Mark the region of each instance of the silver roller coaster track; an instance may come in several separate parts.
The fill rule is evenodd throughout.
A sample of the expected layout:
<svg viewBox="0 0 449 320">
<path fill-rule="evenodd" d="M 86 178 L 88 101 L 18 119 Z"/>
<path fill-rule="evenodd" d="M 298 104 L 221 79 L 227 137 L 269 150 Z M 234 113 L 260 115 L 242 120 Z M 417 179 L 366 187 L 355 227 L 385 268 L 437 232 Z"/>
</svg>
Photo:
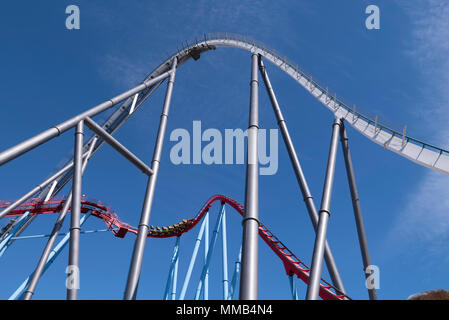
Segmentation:
<svg viewBox="0 0 449 320">
<path fill-rule="evenodd" d="M 328 109 L 338 118 L 343 119 L 356 130 L 372 141 L 418 164 L 445 174 L 449 176 L 449 151 L 411 137 L 402 132 L 397 131 L 359 112 L 353 107 L 346 105 L 335 93 L 331 93 L 326 87 L 320 84 L 311 75 L 306 73 L 299 66 L 269 47 L 262 43 L 241 35 L 229 33 L 204 34 L 203 39 L 196 39 L 191 43 L 186 42 L 183 47 L 172 54 L 146 77 L 145 82 L 153 79 L 169 71 L 171 62 L 176 57 L 178 61 L 178 67 L 192 58 L 198 60 L 202 53 L 221 47 L 231 47 L 246 50 L 252 53 L 259 54 L 289 75 Z M 164 81 L 165 81 L 165 77 L 136 95 L 127 99 L 107 118 L 102 127 L 106 131 L 111 134 L 115 133 L 120 127 L 156 90 Z M 53 194 L 58 193 L 71 179 L 73 175 L 73 168 L 69 167 L 60 177 Z M 104 143 L 101 138 L 93 150 L 93 156 Z M 94 138 L 92 136 L 84 145 L 84 154 L 88 149 Z M 70 166 L 72 159 L 66 165 Z"/>
<path fill-rule="evenodd" d="M 319 83 L 296 64 L 269 47 L 262 43 L 241 35 L 228 33 L 204 34 L 204 38 L 187 45 L 172 55 L 178 57 L 179 65 L 191 58 L 198 59 L 201 53 L 219 47 L 231 47 L 245 50 L 261 55 L 289 75 L 328 109 L 339 119 L 343 119 L 356 130 L 372 141 L 418 164 L 445 174 L 449 175 L 449 151 L 411 137 L 402 132 L 397 131 L 357 111 L 357 108 L 349 106 L 333 93 L 329 92 L 328 88 Z M 167 71 L 167 66 L 173 57 L 170 58 L 153 71 L 148 79 Z"/>
</svg>

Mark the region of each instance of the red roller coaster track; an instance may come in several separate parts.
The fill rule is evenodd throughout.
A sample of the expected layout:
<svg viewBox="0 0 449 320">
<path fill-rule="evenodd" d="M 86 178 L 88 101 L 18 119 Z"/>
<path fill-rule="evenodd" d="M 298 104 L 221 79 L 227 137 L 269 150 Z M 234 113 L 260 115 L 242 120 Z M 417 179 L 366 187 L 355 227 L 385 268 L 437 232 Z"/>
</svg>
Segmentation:
<svg viewBox="0 0 449 320">
<path fill-rule="evenodd" d="M 216 202 L 226 203 L 235 209 L 242 217 L 244 214 L 244 207 L 239 203 L 231 198 L 221 195 L 214 195 L 203 206 L 195 217 L 191 219 L 186 219 L 179 223 L 168 227 L 152 227 L 147 237 L 164 238 L 179 236 L 195 227 L 212 205 Z M 289 250 L 268 228 L 261 223 L 259 227 L 259 235 L 282 261 L 288 275 L 295 275 L 305 283 L 308 284 L 310 268 L 306 265 Z M 121 221 L 117 215 L 111 209 L 100 202 L 82 197 L 82 212 L 86 213 L 90 211 L 92 215 L 103 220 L 116 237 L 122 238 L 129 232 L 137 234 L 137 229 Z M 54 213 L 61 211 L 66 199 L 59 197 L 43 203 L 40 198 L 33 198 L 22 204 L 8 214 L 7 217 L 13 217 L 20 216 L 29 211 L 31 215 Z M 333 286 L 326 281 L 322 279 L 320 285 L 319 296 L 325 300 L 338 300 L 351 299 L 346 295 L 341 293 Z M 0 201 L 0 209 L 6 208 L 12 202 L 8 201 Z"/>
</svg>

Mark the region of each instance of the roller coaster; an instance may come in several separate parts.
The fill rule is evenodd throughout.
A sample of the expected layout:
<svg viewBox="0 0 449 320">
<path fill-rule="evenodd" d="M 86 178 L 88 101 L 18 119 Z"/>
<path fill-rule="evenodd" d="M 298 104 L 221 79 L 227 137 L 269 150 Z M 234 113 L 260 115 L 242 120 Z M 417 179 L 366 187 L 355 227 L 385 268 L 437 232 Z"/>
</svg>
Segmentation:
<svg viewBox="0 0 449 320">
<path fill-rule="evenodd" d="M 370 140 L 418 164 L 445 174 L 449 174 L 449 152 L 406 135 L 406 126 L 401 133 L 381 123 L 377 117 L 371 118 L 361 113 L 355 105 L 350 106 L 294 63 L 260 42 L 236 34 L 220 33 L 205 35 L 191 43 L 186 42 L 149 74 L 141 84 L 82 113 L 0 153 L 0 166 L 5 164 L 71 129 L 75 129 L 74 156 L 61 169 L 16 200 L 0 202 L 0 218 L 10 218 L 0 233 L 0 257 L 5 252 L 35 218 L 41 214 L 58 213 L 56 221 L 35 269 L 10 298 L 31 300 L 42 275 L 64 246 L 69 243 L 69 265 L 76 279 L 76 271 L 79 265 L 79 243 L 82 225 L 87 217 L 91 215 L 102 220 L 116 237 L 121 238 L 132 232 L 136 237 L 125 290 L 124 299 L 135 299 L 142 267 L 146 238 L 179 238 L 202 222 L 186 280 L 179 298 L 183 300 L 204 228 L 210 207 L 217 202 L 222 206 L 209 247 L 214 246 L 220 225 L 225 235 L 225 205 L 231 206 L 242 218 L 241 270 L 235 272 L 229 289 L 229 279 L 224 275 L 224 298 L 233 298 L 236 278 L 240 274 L 239 298 L 243 300 L 254 300 L 258 298 L 258 237 L 262 238 L 284 265 L 286 273 L 292 280 L 293 274 L 307 284 L 306 299 L 349 300 L 344 287 L 326 237 L 335 168 L 336 153 L 339 137 L 343 151 L 364 268 L 367 282 L 371 273 L 367 271 L 371 265 L 345 125 L 349 125 Z M 221 47 L 230 47 L 248 51 L 251 55 L 251 74 L 245 198 L 244 206 L 227 196 L 219 195 L 211 197 L 203 206 L 195 217 L 183 220 L 171 226 L 155 227 L 149 224 L 176 72 L 180 66 L 191 59 L 198 60 L 203 54 Z M 315 231 L 315 239 L 311 267 L 307 266 L 294 254 L 259 220 L 258 209 L 258 102 L 259 72 L 264 83 L 286 146 L 298 184 Z M 266 69 L 263 60 L 268 61 L 291 77 L 335 115 L 328 160 L 320 207 L 317 210 Z M 98 201 L 87 198 L 81 192 L 82 175 L 89 161 L 106 142 L 128 160 L 148 178 L 147 186 L 138 228 L 121 221 L 112 209 Z M 140 108 L 168 78 L 167 85 L 151 166 L 145 163 L 113 137 L 114 133 Z M 179 242 L 177 241 L 174 252 L 164 297 L 168 298 L 170 288 L 176 287 Z M 68 212 L 70 212 L 70 231 L 58 245 L 54 246 Z M 209 250 L 195 298 L 200 298 L 212 250 Z M 90 118 L 114 108 L 113 112 L 101 126 Z M 78 286 L 67 287 L 67 299 L 78 299 Z M 323 261 L 327 266 L 332 284 L 321 278 Z M 71 190 L 67 196 L 61 197 L 56 195 L 71 181 Z M 375 287 L 369 286 L 368 291 L 370 299 L 378 299 Z M 87 141 L 83 139 L 85 126 L 95 134 Z M 297 297 L 291 281 L 293 298 Z"/>
<path fill-rule="evenodd" d="M 221 195 L 215 195 L 206 202 L 195 217 L 191 219 L 185 219 L 173 225 L 158 227 L 150 226 L 150 231 L 147 236 L 154 238 L 163 238 L 178 237 L 194 228 L 205 216 L 208 212 L 210 208 L 215 202 L 219 202 L 223 205 L 227 204 L 243 217 L 244 215 L 244 207 L 236 201 L 228 197 Z M 298 278 L 307 283 L 309 278 L 310 268 L 306 265 L 298 258 L 264 225 L 260 223 L 259 228 L 259 235 L 279 258 L 284 265 L 287 275 L 295 274 Z M 98 200 L 88 199 L 84 196 L 81 201 L 81 212 L 85 214 L 90 213 L 90 215 L 102 220 L 110 231 L 118 238 L 124 238 L 128 232 L 133 234 L 137 234 L 137 228 L 133 227 L 128 224 L 121 221 L 115 212 Z M 28 212 L 30 216 L 60 212 L 64 205 L 67 199 L 56 197 L 46 202 L 42 202 L 39 198 L 30 200 L 22 204 L 8 214 L 7 217 L 20 217 Z M 349 297 L 339 291 L 326 281 L 322 279 L 319 293 L 321 298 L 328 300 L 336 300 L 349 299 Z M 8 205 L 4 203 L 0 202 L 0 209 L 5 209 Z"/>
</svg>

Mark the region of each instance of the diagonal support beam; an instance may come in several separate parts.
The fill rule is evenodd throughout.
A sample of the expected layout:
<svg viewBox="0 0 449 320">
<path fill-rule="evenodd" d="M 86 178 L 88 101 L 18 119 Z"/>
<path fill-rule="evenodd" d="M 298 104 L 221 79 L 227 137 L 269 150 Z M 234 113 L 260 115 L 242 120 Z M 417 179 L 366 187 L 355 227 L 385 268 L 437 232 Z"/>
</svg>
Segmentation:
<svg viewBox="0 0 449 320">
<path fill-rule="evenodd" d="M 205 284 L 206 275 L 207 275 L 215 246 L 223 216 L 224 210 L 225 210 L 223 205 L 218 216 L 216 222 L 209 245 L 206 258 L 205 263 L 202 270 L 195 297 L 195 300 L 199 300 L 201 293 L 203 289 L 206 290 L 205 285 L 203 288 L 203 284 Z M 204 300 L 208 300 L 208 296 L 206 293 L 204 296 Z"/>
<path fill-rule="evenodd" d="M 164 293 L 163 300 L 169 300 L 169 296 L 170 288 L 172 288 L 172 292 L 171 294 L 172 300 L 175 300 L 176 294 L 176 287 L 175 283 L 177 282 L 177 272 L 179 257 L 179 247 L 180 239 L 179 235 L 176 239 L 176 240 L 170 265 L 169 269 L 168 276 Z M 174 293 L 174 297 L 173 299 L 173 295 Z"/>
<path fill-rule="evenodd" d="M 19 206 L 38 192 L 40 191 L 43 192 L 45 187 L 46 187 L 68 171 L 73 167 L 73 161 L 71 161 L 71 162 L 47 179 L 28 192 L 13 203 L 3 210 L 0 214 L 0 219 L 4 217 L 13 210 Z M 85 158 L 87 154 L 86 152 L 83 156 L 83 158 Z"/>
<path fill-rule="evenodd" d="M 184 300 L 185 296 L 190 280 L 193 269 L 196 259 L 198 253 L 199 247 L 201 243 L 205 228 L 206 222 L 206 218 L 204 218 L 199 231 L 198 234 L 197 238 L 195 242 L 194 249 L 192 255 L 186 275 L 182 288 L 180 295 L 179 300 Z M 208 213 L 208 212 L 204 213 L 207 217 Z"/>
<path fill-rule="evenodd" d="M 230 285 L 228 299 L 226 300 L 232 300 L 234 296 L 236 284 L 239 277 L 240 272 L 241 258 L 242 250 L 240 247 L 238 258 L 236 262 L 235 261 L 235 266 L 234 271 Z"/>
<path fill-rule="evenodd" d="M 43 274 L 50 266 L 62 251 L 69 241 L 70 237 L 70 232 L 65 234 L 63 239 L 59 242 L 46 258 L 45 263 L 42 268 L 42 271 L 39 271 Z M 9 300 L 16 300 L 21 298 L 29 292 L 27 289 L 23 295 L 23 292 L 29 283 L 34 277 L 34 273 L 31 273 L 9 298 Z M 90 211 L 82 217 L 80 222 L 80 226 L 82 226 L 90 215 L 91 215 L 91 211 Z M 23 299 L 27 300 L 26 298 Z"/>
<path fill-rule="evenodd" d="M 152 165 L 153 174 L 148 179 L 147 187 L 138 229 L 137 237 L 135 242 L 125 292 L 124 299 L 128 300 L 135 299 L 140 276 L 144 253 L 145 246 L 149 229 L 149 224 L 155 189 L 160 163 L 168 116 L 171 100 L 175 77 L 177 64 L 177 60 L 176 57 L 173 61 L 170 73 L 170 78 L 168 82 L 165 99 L 163 107 L 153 156 Z"/>
<path fill-rule="evenodd" d="M 170 70 L 131 89 L 96 106 L 82 113 L 39 134 L 0 153 L 0 166 L 16 158 L 42 144 L 56 137 L 70 129 L 76 126 L 79 122 L 87 117 L 92 117 L 106 110 L 149 87 L 166 78 L 172 74 L 173 70 Z"/>
<path fill-rule="evenodd" d="M 364 268 L 364 272 L 367 279 L 369 278 L 369 274 L 367 272 L 368 268 L 371 264 L 366 235 L 364 226 L 362 213 L 360 205 L 355 176 L 354 170 L 350 153 L 348 139 L 343 121 L 340 130 L 340 141 L 342 146 L 348 180 L 351 196 L 354 214 L 357 230 L 359 242 L 362 258 Z M 370 300 L 377 300 L 377 293 L 375 288 L 368 288 L 368 292 Z"/>
<path fill-rule="evenodd" d="M 309 215 L 309 217 L 316 232 L 318 224 L 318 214 L 315 206 L 314 201 L 304 174 L 301 165 L 290 136 L 286 122 L 284 118 L 272 86 L 267 72 L 262 60 L 259 60 L 259 68 L 277 120 L 279 128 L 280 128 L 285 145 L 298 183 Z M 324 256 L 328 270 L 334 285 L 341 293 L 345 293 L 344 287 L 336 263 L 329 245 L 326 239 L 325 246 L 325 251 Z"/>
<path fill-rule="evenodd" d="M 12 238 L 8 244 L 9 248 L 13 243 L 22 233 L 37 217 L 37 215 L 32 215 L 34 216 L 28 216 L 24 222 L 16 232 L 15 236 Z M 57 184 L 58 180 L 54 180 L 50 187 L 49 186 L 48 192 L 46 189 L 41 191 L 39 196 L 40 200 L 46 192 L 46 195 L 43 201 L 44 204 L 46 202 L 53 196 L 55 188 Z"/>
<path fill-rule="evenodd" d="M 52 235 L 50 234 L 40 234 L 40 235 L 20 236 L 16 236 L 11 239 L 15 240 L 24 240 L 40 238 L 48 238 Z M 115 231 L 119 230 L 116 228 L 112 228 L 114 229 L 102 229 L 92 230 L 82 231 L 79 233 L 84 234 L 100 233 L 104 232 Z M 66 234 L 58 234 L 58 236 L 64 236 L 68 234 Z"/>
<path fill-rule="evenodd" d="M 107 143 L 127 159 L 132 163 L 140 170 L 144 173 L 149 176 L 153 174 L 153 170 L 150 168 L 142 161 L 130 151 L 114 138 L 100 126 L 98 124 L 88 117 L 84 119 L 86 126 L 94 132 L 99 136 Z"/>
<path fill-rule="evenodd" d="M 332 194 L 333 182 L 334 178 L 336 157 L 337 151 L 338 139 L 341 122 L 340 120 L 336 118 L 333 124 L 332 136 L 326 173 L 321 202 L 321 206 L 319 214 L 319 220 L 316 234 L 310 274 L 306 297 L 307 300 L 318 300 L 324 252 L 328 222 L 330 215 L 330 203 Z"/>
<path fill-rule="evenodd" d="M 31 223 L 36 219 L 38 215 L 34 215 L 32 216 L 27 218 L 27 219 L 17 232 L 14 238 L 11 239 L 10 246 L 14 242 Z M 49 188 L 44 190 L 40 193 L 39 198 L 42 198 L 43 194 L 47 193 L 46 194 L 45 199 L 44 197 L 43 203 L 47 202 L 50 198 L 54 196 L 54 194 L 55 188 L 58 182 L 58 180 L 54 180 L 50 187 Z"/>
<path fill-rule="evenodd" d="M 290 290 L 292 295 L 292 300 L 299 300 L 298 294 L 295 281 L 294 276 L 293 274 L 289 275 L 288 276 L 290 286 Z"/>
<path fill-rule="evenodd" d="M 175 264 L 173 272 L 173 274 L 171 286 L 172 287 L 171 294 L 171 300 L 176 300 L 177 283 L 178 277 L 179 259 L 179 255 L 178 253 Z"/>
<path fill-rule="evenodd" d="M 1 242 L 0 240 L 0 257 L 2 257 L 5 252 L 11 244 L 11 243 L 16 236 L 21 227 L 23 226 L 31 211 L 27 211 L 18 219 L 15 225 L 12 229 L 5 237 Z"/>
</svg>

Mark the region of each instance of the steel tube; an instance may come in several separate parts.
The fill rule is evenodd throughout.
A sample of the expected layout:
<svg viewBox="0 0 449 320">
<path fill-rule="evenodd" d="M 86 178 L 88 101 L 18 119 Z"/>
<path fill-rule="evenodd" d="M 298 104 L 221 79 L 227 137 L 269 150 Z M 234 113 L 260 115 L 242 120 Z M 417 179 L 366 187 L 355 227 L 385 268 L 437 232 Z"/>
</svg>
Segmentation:
<svg viewBox="0 0 449 320">
<path fill-rule="evenodd" d="M 19 217 L 14 226 L 6 235 L 0 242 L 0 258 L 12 243 L 12 238 L 16 236 L 18 234 L 17 233 L 24 224 L 30 213 L 30 211 L 26 211 L 23 215 Z"/>
<path fill-rule="evenodd" d="M 179 300 L 184 300 L 187 288 L 190 281 L 191 276 L 196 259 L 200 244 L 204 233 L 206 220 L 204 219 L 201 225 L 197 238 L 195 242 L 194 249 L 192 255 L 183 285 L 180 295 Z M 206 211 L 206 215 L 208 214 Z"/>
<path fill-rule="evenodd" d="M 54 244 L 57 238 L 71 203 L 72 197 L 72 191 L 70 191 L 65 202 L 63 207 L 55 223 L 50 236 L 43 251 L 27 288 L 24 294 L 24 300 L 30 300 L 34 293 L 41 276 L 44 270 L 45 265 L 48 259 Z M 87 163 L 91 156 L 98 139 L 94 138 L 85 158 L 84 157 L 82 171 L 84 173 Z"/>
<path fill-rule="evenodd" d="M 282 113 L 265 67 L 261 59 L 259 62 L 259 68 L 277 120 L 278 125 L 281 131 L 282 136 L 297 180 L 306 206 L 309 217 L 316 233 L 318 223 L 318 214 L 315 206 L 314 201 L 300 163 L 289 133 L 287 125 Z M 325 246 L 325 251 L 324 256 L 328 270 L 334 286 L 342 293 L 346 293 L 336 263 L 329 245 L 326 239 Z"/>
<path fill-rule="evenodd" d="M 315 239 L 314 249 L 313 254 L 309 281 L 307 289 L 306 300 L 316 300 L 318 297 L 321 277 L 324 252 L 324 248 L 329 217 L 330 217 L 330 203 L 331 199 L 335 167 L 339 131 L 341 123 L 339 119 L 334 119 L 332 135 L 326 173 L 319 215 L 319 221 Z"/>
<path fill-rule="evenodd" d="M 25 195 L 6 208 L 0 214 L 0 218 L 3 217 L 13 210 L 22 203 L 30 198 L 35 194 L 40 191 L 44 192 L 46 187 L 50 184 L 52 180 L 58 179 L 62 176 L 63 181 L 59 181 L 56 189 L 55 194 L 59 192 L 64 186 L 67 182 L 71 180 L 72 175 L 63 175 L 73 167 L 73 160 L 65 165 L 65 167 L 33 189 Z M 38 216 L 33 215 L 25 224 L 22 228 L 18 233 L 19 234 Z M 149 96 L 148 94 L 135 106 L 135 110 L 144 103 Z M 104 142 L 102 139 L 101 141 L 92 153 L 91 157 L 100 149 Z M 112 135 L 120 126 L 124 121 L 119 124 L 114 126 L 110 134 Z M 164 79 L 163 79 L 156 83 L 150 92 L 155 88 L 158 88 Z M 92 143 L 93 139 L 97 140 L 99 138 L 93 137 L 86 145 L 85 147 L 90 146 Z M 118 109 L 109 119 L 116 116 L 117 112 L 121 112 Z M 87 153 L 87 152 L 83 154 L 83 160 Z M 128 115 L 125 119 L 126 119 L 130 116 Z"/>
<path fill-rule="evenodd" d="M 100 126 L 87 116 L 84 121 L 87 127 L 88 127 L 103 139 L 107 143 L 127 159 L 132 163 L 140 170 L 147 175 L 150 175 L 154 172 L 148 166 L 130 151 L 108 133 Z"/>
<path fill-rule="evenodd" d="M 238 276 L 239 278 L 241 261 L 242 248 L 240 247 L 238 258 L 235 264 L 234 272 L 232 278 L 229 293 L 228 300 L 232 300 L 234 296 L 235 291 L 235 287 Z"/>
<path fill-rule="evenodd" d="M 102 127 L 109 133 L 112 135 L 123 125 L 130 116 L 129 112 L 125 111 L 131 102 L 133 98 L 127 98 L 120 108 L 116 108 L 118 109 L 107 119 Z M 143 104 L 159 86 L 163 83 L 165 79 L 163 79 L 158 82 L 150 86 L 149 89 L 142 91 L 142 98 L 136 103 L 135 110 L 136 110 L 143 105 Z M 55 194 L 62 190 L 62 189 L 72 178 L 73 174 L 67 173 L 61 177 L 59 181 L 55 190 Z M 95 147 L 90 158 L 92 158 L 100 149 L 103 146 L 104 142 L 102 139 Z M 97 136 L 95 135 L 86 143 L 83 150 L 88 149 L 92 142 Z"/>
<path fill-rule="evenodd" d="M 252 54 L 251 82 L 250 83 L 250 109 L 249 118 L 247 156 L 246 184 L 245 191 L 245 215 L 242 221 L 243 228 L 242 247 L 242 257 L 240 287 L 240 292 L 239 296 L 240 300 L 257 300 L 258 296 L 258 230 L 259 226 L 258 205 L 258 118 L 258 62 L 259 56 L 256 54 Z"/>
<path fill-rule="evenodd" d="M 16 236 L 10 239 L 15 240 L 23 240 L 41 238 L 47 238 L 51 236 L 51 234 L 42 234 L 38 235 L 22 236 Z M 82 231 L 79 233 L 84 234 L 96 233 L 103 232 L 107 232 L 111 230 L 109 229 L 97 229 L 99 230 L 94 230 Z M 64 236 L 71 233 L 67 233 L 67 234 L 58 234 L 58 236 Z"/>
<path fill-rule="evenodd" d="M 208 213 L 205 218 L 205 234 L 204 257 L 204 261 L 207 261 L 207 257 L 209 253 L 209 213 Z M 209 270 L 207 267 L 206 272 L 204 278 L 204 285 L 203 298 L 204 300 L 208 300 L 209 285 Z"/>
<path fill-rule="evenodd" d="M 355 177 L 354 170 L 350 153 L 348 139 L 345 128 L 344 123 L 342 123 L 340 130 L 340 140 L 342 147 L 347 175 L 351 196 L 358 237 L 364 268 L 364 273 L 367 279 L 369 276 L 366 272 L 367 269 L 371 264 L 367 241 L 359 199 Z M 377 293 L 375 288 L 368 288 L 368 292 L 370 300 L 377 300 Z"/>
<path fill-rule="evenodd" d="M 33 216 L 28 217 L 26 221 L 24 223 L 17 231 L 15 235 L 15 237 L 11 238 L 11 240 L 8 245 L 9 248 L 13 243 L 29 225 L 36 219 L 37 215 L 33 215 Z M 43 201 L 43 203 L 47 202 L 53 195 L 54 190 L 58 180 L 54 180 Z M 43 195 L 45 190 L 42 190 L 38 198 L 42 198 Z"/>
<path fill-rule="evenodd" d="M 75 273 L 73 286 L 67 288 L 67 300 L 77 300 L 79 285 L 79 266 L 80 228 L 81 211 L 82 181 L 82 154 L 84 130 L 84 121 L 80 121 L 76 126 L 75 137 L 74 164 L 74 170 L 72 182 L 72 198 L 71 215 L 70 234 L 69 251 L 68 270 L 72 270 Z"/>
<path fill-rule="evenodd" d="M 58 256 L 62 250 L 66 245 L 69 241 L 70 233 L 66 233 L 64 237 L 55 247 L 49 254 L 46 260 L 42 269 L 42 273 L 46 273 L 45 272 Z M 20 299 L 23 291 L 30 282 L 30 278 L 33 279 L 34 273 L 31 273 L 24 281 L 10 297 L 9 300 L 15 300 Z M 81 218 L 80 226 L 82 226 L 91 214 L 91 212 L 89 212 Z M 23 295 L 30 295 L 28 289 Z M 28 300 L 30 299 L 26 299 L 24 296 L 24 299 Z M 108 231 L 110 230 L 105 230 Z"/>
<path fill-rule="evenodd" d="M 209 268 L 213 252 L 214 251 L 218 234 L 222 220 L 223 215 L 223 211 L 222 209 L 217 217 L 217 219 L 215 225 L 209 245 L 204 265 L 200 276 L 200 280 L 198 284 L 196 293 L 195 298 L 195 300 L 199 300 L 202 289 L 206 290 L 206 287 L 202 285 L 205 284 L 205 280 L 208 273 Z M 204 298 L 206 300 L 208 300 L 208 293 L 207 295 L 205 291 Z"/>
<path fill-rule="evenodd" d="M 51 183 L 56 179 L 65 173 L 73 167 L 73 161 L 71 161 L 71 162 L 47 179 L 28 192 L 20 198 L 3 210 L 0 214 L 0 219 L 7 215 L 9 213 L 30 198 L 35 194 L 40 191 L 43 191 L 45 187 L 49 185 Z M 83 156 L 84 159 L 87 154 L 86 152 Z"/>
<path fill-rule="evenodd" d="M 11 239 L 11 241 L 10 246 L 32 222 L 38 215 L 34 215 L 30 217 L 29 217 L 22 227 L 18 230 L 15 237 Z M 57 184 L 58 180 L 54 180 L 43 201 L 43 203 L 47 202 L 53 195 L 55 188 Z M 39 196 L 39 198 L 41 198 L 45 190 L 43 190 Z"/>
<path fill-rule="evenodd" d="M 176 259 L 175 265 L 173 273 L 172 283 L 172 287 L 171 300 L 176 300 L 177 283 L 178 273 L 179 257 L 179 253 Z"/>
<path fill-rule="evenodd" d="M 136 239 L 134 247 L 124 297 L 124 299 L 129 300 L 136 298 L 138 284 L 140 276 L 145 246 L 149 228 L 149 224 L 155 189 L 159 168 L 163 144 L 166 128 L 168 115 L 176 72 L 177 60 L 174 59 L 170 74 L 170 78 L 167 85 L 167 89 L 159 126 L 152 162 L 152 166 L 153 174 L 149 177 L 147 187 Z"/>
<path fill-rule="evenodd" d="M 175 281 L 174 279 L 175 273 L 177 278 L 177 267 L 176 265 L 178 260 L 179 254 L 179 243 L 180 239 L 179 235 L 176 239 L 172 257 L 169 269 L 168 276 L 166 283 L 166 285 L 163 298 L 165 300 L 169 300 L 169 292 L 171 287 L 174 288 L 175 293 L 176 295 L 176 288 L 172 286 Z M 170 296 L 171 298 L 173 295 L 173 290 Z"/>
<path fill-rule="evenodd" d="M 31 300 L 38 282 L 44 270 L 44 267 L 49 255 L 58 236 L 59 232 L 62 227 L 65 218 L 71 203 L 72 199 L 72 191 L 70 191 L 65 202 L 63 207 L 52 230 L 51 235 L 48 240 L 34 272 L 27 288 L 24 295 L 24 300 Z"/>
<path fill-rule="evenodd" d="M 291 292 L 292 296 L 292 300 L 298 300 L 298 295 L 294 278 L 294 277 L 293 273 L 292 275 L 288 275 L 290 287 Z"/>
<path fill-rule="evenodd" d="M 92 117 L 112 107 L 118 103 L 136 94 L 161 80 L 162 80 L 172 74 L 172 70 L 145 82 L 123 93 L 100 104 L 78 115 L 39 134 L 0 153 L 0 166 L 35 148 L 36 147 L 68 130 L 87 117 Z"/>
<path fill-rule="evenodd" d="M 223 275 L 223 300 L 228 300 L 229 290 L 228 267 L 227 245 L 227 237 L 226 216 L 225 203 L 222 203 L 222 227 L 221 225 L 222 231 L 222 253 Z"/>
</svg>

